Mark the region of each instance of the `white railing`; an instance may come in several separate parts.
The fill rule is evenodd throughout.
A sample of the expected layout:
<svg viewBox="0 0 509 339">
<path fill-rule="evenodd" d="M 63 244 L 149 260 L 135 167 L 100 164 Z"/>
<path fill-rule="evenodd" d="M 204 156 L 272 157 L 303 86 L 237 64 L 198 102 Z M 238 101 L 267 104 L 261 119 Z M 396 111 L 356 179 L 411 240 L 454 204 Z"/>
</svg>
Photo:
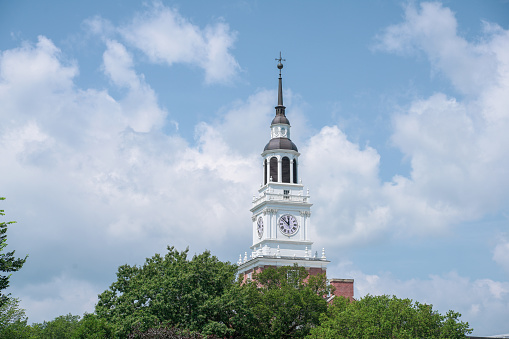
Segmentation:
<svg viewBox="0 0 509 339">
<path fill-rule="evenodd" d="M 309 201 L 310 196 L 308 195 L 302 195 L 288 194 L 278 193 L 262 192 L 264 193 L 260 196 L 253 199 L 253 203 L 256 204 L 267 201 L 280 201 L 297 202 L 304 203 Z"/>
</svg>

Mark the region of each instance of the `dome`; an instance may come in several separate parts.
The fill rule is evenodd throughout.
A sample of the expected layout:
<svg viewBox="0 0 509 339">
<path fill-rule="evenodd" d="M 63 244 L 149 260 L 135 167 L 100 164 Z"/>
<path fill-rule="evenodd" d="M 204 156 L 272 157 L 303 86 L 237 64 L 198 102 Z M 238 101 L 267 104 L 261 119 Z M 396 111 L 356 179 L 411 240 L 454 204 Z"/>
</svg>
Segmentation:
<svg viewBox="0 0 509 339">
<path fill-rule="evenodd" d="M 271 125 L 276 124 L 285 124 L 290 125 L 290 123 L 288 119 L 287 119 L 285 115 L 276 115 L 272 121 Z"/>
<path fill-rule="evenodd" d="M 289 139 L 287 138 L 274 138 L 269 141 L 269 143 L 265 146 L 264 151 L 281 149 L 285 150 L 293 150 L 297 152 L 298 152 L 297 146 Z"/>
</svg>

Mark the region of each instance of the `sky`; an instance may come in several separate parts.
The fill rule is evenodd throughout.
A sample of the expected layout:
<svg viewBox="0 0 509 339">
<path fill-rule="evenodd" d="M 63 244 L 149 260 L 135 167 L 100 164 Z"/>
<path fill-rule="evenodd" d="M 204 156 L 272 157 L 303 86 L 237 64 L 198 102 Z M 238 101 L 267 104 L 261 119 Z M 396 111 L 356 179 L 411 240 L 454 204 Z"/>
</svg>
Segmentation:
<svg viewBox="0 0 509 339">
<path fill-rule="evenodd" d="M 292 129 L 292 141 L 300 148 L 300 178 L 311 194 L 313 251 L 324 248 L 329 261 L 328 278 L 355 278 L 355 296 L 387 294 L 431 304 L 442 313 L 457 310 L 479 336 L 509 333 L 509 52 L 509 2 L 501 0 L 424 2 L 414 1 L 145 1 L 0 1 L 0 196 L 7 197 L 0 205 L 7 215 L 1 221 L 17 221 L 8 231 L 8 248 L 19 256 L 30 255 L 22 270 L 12 275 L 8 292 L 20 299 L 30 323 L 48 321 L 60 315 L 93 312 L 97 297 L 115 281 L 117 268 L 122 264 L 139 265 L 156 253 L 165 253 L 168 245 L 197 254 L 209 250 L 221 260 L 233 262 L 251 246 L 251 200 L 262 182 L 262 150 L 270 138 L 270 126 L 277 102 L 277 58 L 282 52 L 284 101 Z"/>
</svg>

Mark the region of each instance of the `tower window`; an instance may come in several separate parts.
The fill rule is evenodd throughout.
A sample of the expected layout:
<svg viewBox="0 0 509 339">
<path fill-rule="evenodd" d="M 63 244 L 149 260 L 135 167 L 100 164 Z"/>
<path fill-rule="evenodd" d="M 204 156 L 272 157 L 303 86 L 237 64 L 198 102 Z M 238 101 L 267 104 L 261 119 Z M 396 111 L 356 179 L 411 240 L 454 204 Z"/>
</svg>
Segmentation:
<svg viewBox="0 0 509 339">
<path fill-rule="evenodd" d="M 273 182 L 278 182 L 278 161 L 276 157 L 272 157 L 270 160 L 270 177 L 271 177 Z"/>
<path fill-rule="evenodd" d="M 284 190 L 283 195 L 284 199 L 289 199 L 289 197 L 290 191 L 288 190 Z"/>
<path fill-rule="evenodd" d="M 286 183 L 290 183 L 290 159 L 287 157 L 283 157 L 282 162 L 282 182 Z"/>
<path fill-rule="evenodd" d="M 295 158 L 293 161 L 293 183 L 296 184 L 298 183 L 297 168 L 297 161 Z"/>
<path fill-rule="evenodd" d="M 267 159 L 264 159 L 263 169 L 264 173 L 264 185 L 267 184 Z"/>
</svg>

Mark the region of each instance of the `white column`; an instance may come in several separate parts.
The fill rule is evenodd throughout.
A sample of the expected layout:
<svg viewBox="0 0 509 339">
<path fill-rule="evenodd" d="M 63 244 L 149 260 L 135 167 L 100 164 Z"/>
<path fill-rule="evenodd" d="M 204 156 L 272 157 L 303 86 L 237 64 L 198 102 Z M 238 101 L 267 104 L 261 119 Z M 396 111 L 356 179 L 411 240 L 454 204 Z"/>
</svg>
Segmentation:
<svg viewBox="0 0 509 339">
<path fill-rule="evenodd" d="M 265 160 L 263 160 L 262 163 L 262 185 L 266 184 L 265 183 Z"/>
<path fill-rule="evenodd" d="M 271 226 L 272 238 L 278 238 L 277 225 L 276 226 L 277 221 L 276 216 L 277 214 L 275 212 L 271 212 L 271 221 L 272 219 Z"/>
<path fill-rule="evenodd" d="M 266 163 L 266 169 L 267 179 L 267 183 L 271 182 L 270 181 L 270 158 L 267 158 L 265 159 Z"/>
<path fill-rule="evenodd" d="M 301 235 L 301 240 L 306 240 L 306 220 L 306 216 L 305 214 L 301 214 L 302 223 L 301 228 L 302 226 Z"/>
<path fill-rule="evenodd" d="M 290 183 L 293 183 L 294 182 L 293 177 L 293 162 L 296 161 L 292 158 L 290 162 Z"/>
</svg>

